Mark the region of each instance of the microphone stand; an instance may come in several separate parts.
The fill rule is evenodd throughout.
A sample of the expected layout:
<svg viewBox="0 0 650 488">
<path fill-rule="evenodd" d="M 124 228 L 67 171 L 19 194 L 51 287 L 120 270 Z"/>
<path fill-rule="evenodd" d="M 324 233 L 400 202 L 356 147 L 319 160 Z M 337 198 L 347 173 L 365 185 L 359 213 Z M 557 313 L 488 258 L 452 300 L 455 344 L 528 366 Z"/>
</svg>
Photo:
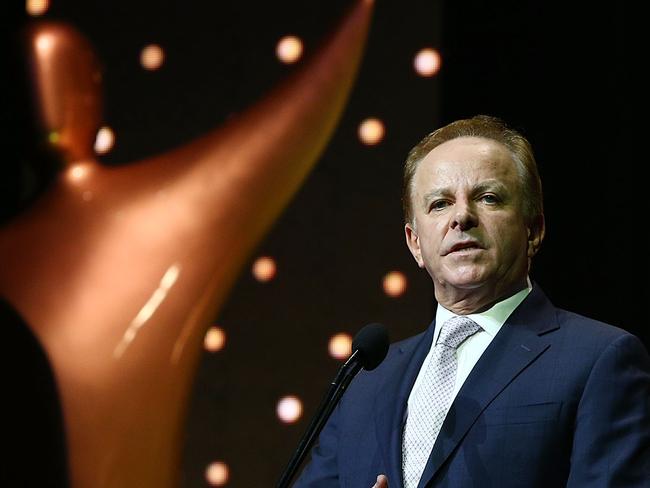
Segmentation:
<svg viewBox="0 0 650 488">
<path fill-rule="evenodd" d="M 358 357 L 359 350 L 356 350 L 348 359 L 340 369 L 336 377 L 330 386 L 327 393 L 321 403 L 316 415 L 312 420 L 307 430 L 303 436 L 295 452 L 284 471 L 277 485 L 277 488 L 288 488 L 291 481 L 301 463 L 330 416 L 341 397 L 352 380 L 362 367 Z"/>
</svg>

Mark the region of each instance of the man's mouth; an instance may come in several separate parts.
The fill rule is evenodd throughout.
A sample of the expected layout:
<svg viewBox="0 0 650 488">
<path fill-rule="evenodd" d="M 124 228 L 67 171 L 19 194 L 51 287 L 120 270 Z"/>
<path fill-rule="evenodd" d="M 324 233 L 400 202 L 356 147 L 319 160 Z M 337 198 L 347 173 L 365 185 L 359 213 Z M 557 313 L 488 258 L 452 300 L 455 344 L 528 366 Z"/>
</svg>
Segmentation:
<svg viewBox="0 0 650 488">
<path fill-rule="evenodd" d="M 465 242 L 460 242 L 453 245 L 445 254 L 449 254 L 457 252 L 466 251 L 478 250 L 482 250 L 484 248 L 478 242 L 474 241 L 463 241 Z"/>
</svg>

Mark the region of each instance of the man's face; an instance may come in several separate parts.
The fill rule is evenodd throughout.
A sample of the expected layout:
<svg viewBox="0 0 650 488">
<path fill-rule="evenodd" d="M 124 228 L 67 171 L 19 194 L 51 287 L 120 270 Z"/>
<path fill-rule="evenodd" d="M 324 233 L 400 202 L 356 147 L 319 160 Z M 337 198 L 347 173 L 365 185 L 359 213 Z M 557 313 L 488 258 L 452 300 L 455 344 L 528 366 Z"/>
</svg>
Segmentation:
<svg viewBox="0 0 650 488">
<path fill-rule="evenodd" d="M 522 188 L 515 164 L 507 148 L 494 141 L 476 137 L 463 137 L 448 141 L 435 148 L 420 162 L 413 179 L 412 194 L 413 222 L 405 227 L 407 243 L 419 266 L 426 269 L 433 280 L 437 298 L 462 295 L 480 288 L 494 295 L 494 299 L 525 284 L 528 268 L 528 257 L 533 255 L 541 240 L 540 231 L 530 230 L 523 216 Z"/>
</svg>

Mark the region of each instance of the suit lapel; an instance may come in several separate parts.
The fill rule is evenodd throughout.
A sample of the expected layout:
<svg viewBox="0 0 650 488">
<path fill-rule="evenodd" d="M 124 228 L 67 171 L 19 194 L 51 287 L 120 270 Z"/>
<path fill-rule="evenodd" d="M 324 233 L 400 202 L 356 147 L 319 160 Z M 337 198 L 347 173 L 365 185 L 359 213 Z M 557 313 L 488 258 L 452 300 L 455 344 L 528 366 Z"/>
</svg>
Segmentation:
<svg viewBox="0 0 650 488">
<path fill-rule="evenodd" d="M 378 392 L 375 402 L 374 409 L 375 426 L 377 435 L 377 442 L 387 469 L 386 474 L 389 480 L 401 480 L 396 486 L 401 485 L 402 476 L 401 463 L 402 429 L 406 406 L 411 389 L 433 339 L 434 324 L 433 322 L 425 332 L 396 346 L 396 352 L 390 363 L 386 365 L 388 371 L 386 378 Z"/>
<path fill-rule="evenodd" d="M 511 315 L 475 366 L 460 390 L 449 411 L 439 434 L 422 476 L 419 487 L 425 487 L 459 444 L 478 417 L 494 398 L 523 370 L 536 360 L 551 344 L 540 335 L 558 328 L 553 307 L 540 290 L 536 286 L 526 299 Z"/>
</svg>

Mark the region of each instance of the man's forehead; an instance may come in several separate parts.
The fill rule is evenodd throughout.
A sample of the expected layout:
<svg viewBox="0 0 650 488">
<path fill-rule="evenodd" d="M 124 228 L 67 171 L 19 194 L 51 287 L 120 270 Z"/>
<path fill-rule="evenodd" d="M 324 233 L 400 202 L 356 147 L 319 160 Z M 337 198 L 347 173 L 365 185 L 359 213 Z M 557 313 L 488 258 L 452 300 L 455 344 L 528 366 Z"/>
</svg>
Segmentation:
<svg viewBox="0 0 650 488">
<path fill-rule="evenodd" d="M 488 162 L 491 160 L 512 159 L 509 150 L 501 143 L 491 139 L 480 137 L 470 137 L 465 136 L 452 139 L 441 144 L 432 149 L 422 160 L 419 166 L 424 162 L 428 162 L 447 161 L 452 162 L 456 161 L 465 162 L 469 162 L 474 160 Z"/>
<path fill-rule="evenodd" d="M 435 148 L 420 161 L 414 176 L 414 180 L 439 180 L 443 182 L 447 180 L 470 180 L 475 181 L 509 179 L 517 173 L 516 165 L 508 149 L 498 142 L 480 138 L 459 138 L 447 142 Z"/>
</svg>

